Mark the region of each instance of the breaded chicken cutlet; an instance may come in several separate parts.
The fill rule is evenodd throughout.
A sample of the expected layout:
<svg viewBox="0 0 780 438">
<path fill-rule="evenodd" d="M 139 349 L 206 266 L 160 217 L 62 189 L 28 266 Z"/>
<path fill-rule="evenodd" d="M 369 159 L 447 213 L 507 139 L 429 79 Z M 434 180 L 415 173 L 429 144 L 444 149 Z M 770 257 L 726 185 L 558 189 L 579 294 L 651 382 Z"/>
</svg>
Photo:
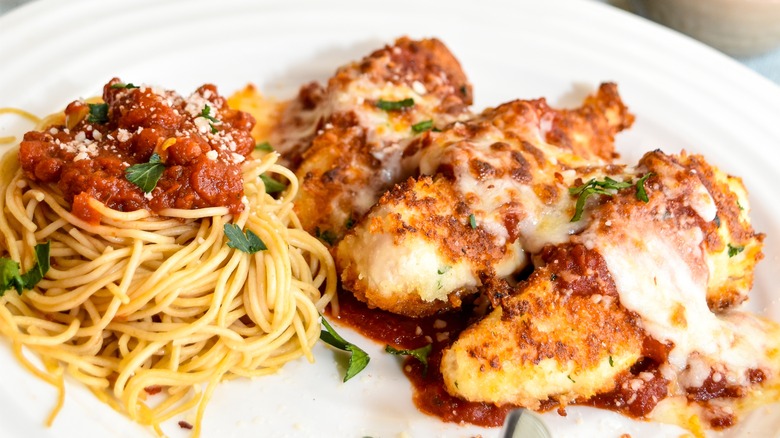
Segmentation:
<svg viewBox="0 0 780 438">
<path fill-rule="evenodd" d="M 369 209 L 388 188 L 409 176 L 401 167 L 401 156 L 408 142 L 425 130 L 442 128 L 452 122 L 470 117 L 469 106 L 472 102 L 471 87 L 457 60 L 441 42 L 435 39 L 415 40 L 400 38 L 394 44 L 376 51 L 363 59 L 340 68 L 324 87 L 315 82 L 304 86 L 297 97 L 287 106 L 277 127 L 271 134 L 269 141 L 281 155 L 284 163 L 294 170 L 301 184 L 295 207 L 304 229 L 333 244 Z"/>
<path fill-rule="evenodd" d="M 604 166 L 614 159 L 614 135 L 632 124 L 633 118 L 621 101 L 614 84 L 603 84 L 579 109 L 554 110 L 542 99 L 528 101 L 518 100 L 490 109 L 468 121 L 454 123 L 440 132 L 429 132 L 412 142 L 404 153 L 404 168 L 418 168 L 422 175 L 390 190 L 338 245 L 336 259 L 344 287 L 371 306 L 410 316 L 423 316 L 459 306 L 463 296 L 475 293 L 484 275 L 506 277 L 522 270 L 529 263 L 528 253 L 537 252 L 544 244 L 562 242 L 582 226 L 569 220 L 575 206 L 567 190 L 580 168 L 585 173 L 589 166 Z"/>
<path fill-rule="evenodd" d="M 412 41 L 404 38 L 356 63 L 342 67 L 326 88 L 309 84 L 288 107 L 272 140 L 303 183 L 296 208 L 305 229 L 335 245 L 334 254 L 344 289 L 371 306 L 414 318 L 457 309 L 467 298 L 481 294 L 490 299 L 489 312 L 466 330 L 443 353 L 440 369 L 447 392 L 466 400 L 537 408 L 590 402 L 638 417 L 685 423 L 690 407 L 713 428 L 729 425 L 751 401 L 770 402 L 780 398 L 780 325 L 736 310 L 752 286 L 754 266 L 761 258 L 762 235 L 751 229 L 746 191 L 740 179 L 726 174 L 696 155 L 649 152 L 635 167 L 617 163 L 613 138 L 635 121 L 612 83 L 604 84 L 576 110 L 551 109 L 543 99 L 514 101 L 471 115 L 471 87 L 453 55 L 437 40 Z M 531 276 L 517 283 L 517 273 L 532 266 Z M 676 421 L 659 413 L 674 411 Z"/>
<path fill-rule="evenodd" d="M 636 168 L 606 168 L 593 181 L 609 179 L 627 183 L 605 195 L 594 194 L 583 206 L 582 222 L 588 224 L 564 243 L 543 247 L 531 276 L 513 288 L 500 281 L 489 283 L 495 307 L 488 316 L 466 329 L 443 355 L 441 369 L 448 392 L 468 400 L 525 406 L 534 409 L 551 400 L 562 406 L 607 394 L 606 400 L 614 409 L 645 417 L 665 398 L 681 398 L 698 403 L 711 426 L 733 421 L 736 409 L 722 409 L 732 401 L 761 390 L 760 382 L 776 382 L 780 368 L 778 325 L 740 311 L 722 311 L 744 300 L 752 282 L 753 268 L 760 258 L 763 235 L 755 233 L 747 220 L 749 207 L 741 181 L 707 164 L 699 155 L 670 156 L 657 151 L 646 154 Z M 711 399 L 718 399 L 718 408 L 709 406 Z"/>
</svg>

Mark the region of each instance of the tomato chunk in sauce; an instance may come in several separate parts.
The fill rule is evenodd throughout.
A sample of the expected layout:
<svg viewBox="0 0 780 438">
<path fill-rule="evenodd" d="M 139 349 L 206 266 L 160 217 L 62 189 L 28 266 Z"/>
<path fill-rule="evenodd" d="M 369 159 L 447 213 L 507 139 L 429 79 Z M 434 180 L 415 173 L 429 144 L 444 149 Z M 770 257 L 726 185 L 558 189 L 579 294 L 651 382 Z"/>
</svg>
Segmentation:
<svg viewBox="0 0 780 438">
<path fill-rule="evenodd" d="M 80 100 L 72 102 L 65 110 L 65 124 L 26 133 L 20 145 L 19 158 L 26 177 L 34 181 L 55 185 L 71 205 L 73 214 L 88 222 L 95 223 L 101 218 L 89 205 L 89 198 L 93 198 L 118 211 L 145 209 L 155 212 L 168 208 L 189 209 L 224 206 L 233 214 L 243 210 L 243 181 L 241 165 L 252 152 L 255 143 L 250 134 L 255 122 L 251 115 L 228 108 L 225 100 L 213 85 L 203 85 L 186 99 L 174 92 L 153 87 L 127 85 L 114 78 L 103 89 L 103 103 L 90 104 Z M 154 152 L 160 156 L 165 171 L 149 193 L 126 178 L 128 167 L 149 162 Z"/>
</svg>

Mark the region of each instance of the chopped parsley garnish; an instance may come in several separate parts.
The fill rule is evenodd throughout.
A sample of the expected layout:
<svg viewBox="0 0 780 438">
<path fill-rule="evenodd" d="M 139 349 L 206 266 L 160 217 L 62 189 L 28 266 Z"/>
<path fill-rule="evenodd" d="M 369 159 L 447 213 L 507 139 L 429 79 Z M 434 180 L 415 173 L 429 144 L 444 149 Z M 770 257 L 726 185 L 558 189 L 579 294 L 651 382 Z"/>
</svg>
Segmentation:
<svg viewBox="0 0 780 438">
<path fill-rule="evenodd" d="M 332 246 L 337 240 L 338 236 L 334 232 L 330 230 L 326 230 L 322 231 L 317 227 L 315 230 L 315 236 L 319 239 L 327 243 Z"/>
<path fill-rule="evenodd" d="M 639 178 L 636 184 L 636 197 L 637 199 L 646 203 L 650 201 L 645 190 L 644 184 L 648 178 L 654 175 L 654 173 L 650 172 Z"/>
<path fill-rule="evenodd" d="M 136 185 L 144 191 L 144 193 L 150 193 L 156 186 L 165 169 L 165 165 L 162 163 L 161 158 L 158 153 L 153 153 L 150 158 L 148 163 L 137 164 L 129 167 L 125 170 L 125 174 L 128 181 Z"/>
<path fill-rule="evenodd" d="M 132 83 L 123 84 L 125 83 L 115 83 L 110 86 L 110 88 L 115 89 L 129 89 L 140 88 Z"/>
<path fill-rule="evenodd" d="M 355 345 L 347 341 L 339 335 L 327 321 L 324 317 L 321 320 L 325 330 L 321 330 L 320 339 L 324 342 L 340 350 L 349 352 L 350 356 L 343 382 L 347 381 L 356 375 L 368 365 L 370 358 L 366 352 Z"/>
<path fill-rule="evenodd" d="M 468 218 L 469 224 L 472 229 L 476 229 L 477 227 L 475 216 L 474 214 L 470 214 Z"/>
<path fill-rule="evenodd" d="M 733 257 L 742 252 L 745 248 L 744 246 L 734 246 L 729 243 L 728 245 L 727 243 L 728 250 L 728 254 L 729 258 Z"/>
<path fill-rule="evenodd" d="M 569 375 L 567 375 L 567 377 L 571 382 L 576 383 L 576 381 Z"/>
<path fill-rule="evenodd" d="M 424 346 L 416 349 L 397 349 L 389 345 L 386 345 L 385 350 L 387 352 L 394 355 L 398 355 L 411 356 L 418 360 L 423 366 L 423 375 L 427 374 L 428 366 L 428 357 L 430 353 L 432 348 L 432 344 L 428 344 Z"/>
<path fill-rule="evenodd" d="M 610 355 L 608 358 L 609 363 L 610 367 L 614 367 L 614 364 L 613 357 Z"/>
<path fill-rule="evenodd" d="M 449 271 L 452 267 L 450 266 L 445 266 L 443 267 L 438 269 L 437 272 L 438 275 L 442 275 Z"/>
<path fill-rule="evenodd" d="M 94 104 L 88 104 L 89 108 L 89 113 L 87 119 L 88 122 L 92 123 L 103 124 L 108 122 L 108 106 L 106 103 L 102 103 Z"/>
<path fill-rule="evenodd" d="M 619 190 L 631 187 L 634 183 L 631 182 L 617 181 L 607 176 L 602 182 L 593 178 L 581 186 L 569 188 L 570 195 L 578 197 L 575 207 L 575 213 L 570 221 L 575 222 L 580 220 L 584 211 L 584 207 L 587 200 L 591 195 L 596 194 L 612 196 Z M 636 198 L 641 201 L 645 202 L 649 202 L 644 186 L 644 182 L 654 173 L 650 172 L 639 179 L 636 183 Z"/>
<path fill-rule="evenodd" d="M 272 146 L 271 146 L 269 142 L 262 142 L 264 143 L 260 143 L 255 146 L 255 150 L 263 151 L 268 152 L 273 152 L 274 150 Z"/>
<path fill-rule="evenodd" d="M 376 104 L 379 109 L 386 111 L 395 111 L 414 106 L 414 100 L 411 98 L 407 98 L 402 100 L 396 101 L 387 101 L 380 98 Z"/>
<path fill-rule="evenodd" d="M 249 254 L 253 254 L 259 251 L 266 250 L 267 248 L 263 241 L 255 233 L 248 229 L 245 234 L 237 224 L 225 224 L 223 228 L 225 234 L 228 238 L 228 247 L 236 249 Z"/>
<path fill-rule="evenodd" d="M 275 193 L 281 192 L 287 188 L 288 186 L 270 177 L 263 173 L 260 177 L 264 184 L 266 193 L 270 194 Z"/>
<path fill-rule="evenodd" d="M 20 296 L 24 289 L 32 289 L 44 276 L 50 267 L 50 261 L 49 257 L 50 251 L 50 241 L 43 244 L 39 244 L 35 246 L 36 261 L 30 269 L 22 275 L 20 272 L 20 265 L 15 261 L 6 257 L 0 258 L 0 298 L 4 295 L 7 290 L 15 289 Z"/>
<path fill-rule="evenodd" d="M 418 133 L 420 133 L 429 130 L 433 127 L 433 121 L 431 120 L 426 120 L 428 121 L 423 121 L 415 124 L 411 127 L 413 132 Z"/>
<path fill-rule="evenodd" d="M 209 105 L 205 105 L 200 114 L 200 116 L 210 121 L 209 125 L 211 129 L 212 134 L 218 132 L 214 125 L 220 123 L 220 120 L 211 115 L 211 108 Z"/>
</svg>

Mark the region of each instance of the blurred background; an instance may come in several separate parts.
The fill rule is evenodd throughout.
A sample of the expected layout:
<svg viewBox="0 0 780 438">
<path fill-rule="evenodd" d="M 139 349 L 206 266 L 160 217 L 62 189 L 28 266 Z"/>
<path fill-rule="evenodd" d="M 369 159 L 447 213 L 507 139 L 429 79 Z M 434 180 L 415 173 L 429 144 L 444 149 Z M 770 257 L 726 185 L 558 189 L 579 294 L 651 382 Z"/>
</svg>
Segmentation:
<svg viewBox="0 0 780 438">
<path fill-rule="evenodd" d="M 723 52 L 776 83 L 780 85 L 780 0 L 577 0 L 603 3 L 645 17 L 675 30 L 689 35 Z M 0 15 L 1 15 L 31 0 L 0 0 Z"/>
<path fill-rule="evenodd" d="M 637 14 L 695 38 L 734 58 L 780 85 L 780 0 L 582 0 L 604 3 Z"/>
</svg>

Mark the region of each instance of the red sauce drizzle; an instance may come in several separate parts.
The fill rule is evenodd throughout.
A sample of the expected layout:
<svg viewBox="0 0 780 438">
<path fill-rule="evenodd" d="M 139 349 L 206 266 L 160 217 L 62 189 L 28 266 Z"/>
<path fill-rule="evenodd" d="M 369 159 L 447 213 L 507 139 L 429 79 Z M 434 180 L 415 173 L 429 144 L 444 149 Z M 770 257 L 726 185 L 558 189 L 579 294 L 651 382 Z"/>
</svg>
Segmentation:
<svg viewBox="0 0 780 438">
<path fill-rule="evenodd" d="M 496 427 L 502 425 L 507 413 L 518 406 L 497 406 L 487 403 L 470 402 L 451 395 L 446 391 L 439 368 L 443 350 L 456 340 L 460 332 L 472 322 L 473 307 L 467 304 L 459 311 L 419 319 L 402 316 L 378 309 L 372 309 L 356 299 L 351 293 L 339 290 L 340 313 L 336 319 L 341 323 L 351 327 L 370 339 L 402 349 L 416 349 L 432 343 L 426 373 L 423 364 L 412 357 L 407 357 L 403 364 L 403 372 L 412 384 L 414 392 L 413 401 L 421 412 L 437 417 L 446 422 L 468 423 L 484 427 Z M 617 412 L 633 418 L 645 418 L 661 400 L 668 396 L 668 382 L 660 373 L 658 365 L 665 362 L 670 348 L 647 337 L 643 349 L 643 357 L 628 371 L 619 377 L 615 390 L 573 403 Z M 689 401 L 707 404 L 707 400 L 716 397 L 740 397 L 744 395 L 739 389 L 714 382 L 711 376 L 701 388 L 688 392 Z M 734 421 L 734 417 L 711 406 L 709 418 L 711 428 L 720 429 L 731 426 Z M 540 411 L 550 411 L 557 408 L 558 415 L 565 416 L 566 412 L 556 401 L 548 400 L 541 404 Z M 751 370 L 749 376 L 751 383 L 761 382 L 766 376 L 759 370 Z"/>
<path fill-rule="evenodd" d="M 348 292 L 339 291 L 340 312 L 336 319 L 341 323 L 351 327 L 370 339 L 399 348 L 410 349 L 419 348 L 431 343 L 432 349 L 428 359 L 428 368 L 425 374 L 423 364 L 409 356 L 403 363 L 403 371 L 412 384 L 414 392 L 413 401 L 420 411 L 439 418 L 447 422 L 468 423 L 484 427 L 496 427 L 502 425 L 507 413 L 518 406 L 511 405 L 499 406 L 487 403 L 470 402 L 451 395 L 446 391 L 439 368 L 443 349 L 449 346 L 470 323 L 473 313 L 471 306 L 466 305 L 459 311 L 419 319 L 402 316 L 381 310 L 369 308 Z M 615 391 L 597 396 L 589 400 L 576 403 L 620 412 L 630 417 L 641 418 L 648 414 L 666 394 L 667 381 L 658 373 L 657 364 L 666 356 L 667 348 L 661 345 L 655 345 L 651 342 L 644 347 L 646 359 L 638 363 L 635 369 L 623 376 Z M 654 376 L 637 391 L 623 386 L 624 382 L 634 378 L 642 371 L 650 373 Z M 540 411 L 549 411 L 557 408 L 560 415 L 565 416 L 566 412 L 555 401 L 549 400 L 541 404 Z"/>
<path fill-rule="evenodd" d="M 504 418 L 515 406 L 507 406 L 499 407 L 492 404 L 470 402 L 451 395 L 445 390 L 442 376 L 439 367 L 443 349 L 450 345 L 468 324 L 471 310 L 467 305 L 462 311 L 417 319 L 394 314 L 378 309 L 370 309 L 347 292 L 340 291 L 339 296 L 340 311 L 337 320 L 341 323 L 355 329 L 365 336 L 378 342 L 391 345 L 396 348 L 411 349 L 420 348 L 432 342 L 432 349 L 428 359 L 428 368 L 425 374 L 423 364 L 410 356 L 403 362 L 404 373 L 413 385 L 414 393 L 413 399 L 416 406 L 420 411 L 439 418 L 446 422 L 467 423 L 485 427 L 495 427 L 503 424 Z"/>
</svg>

